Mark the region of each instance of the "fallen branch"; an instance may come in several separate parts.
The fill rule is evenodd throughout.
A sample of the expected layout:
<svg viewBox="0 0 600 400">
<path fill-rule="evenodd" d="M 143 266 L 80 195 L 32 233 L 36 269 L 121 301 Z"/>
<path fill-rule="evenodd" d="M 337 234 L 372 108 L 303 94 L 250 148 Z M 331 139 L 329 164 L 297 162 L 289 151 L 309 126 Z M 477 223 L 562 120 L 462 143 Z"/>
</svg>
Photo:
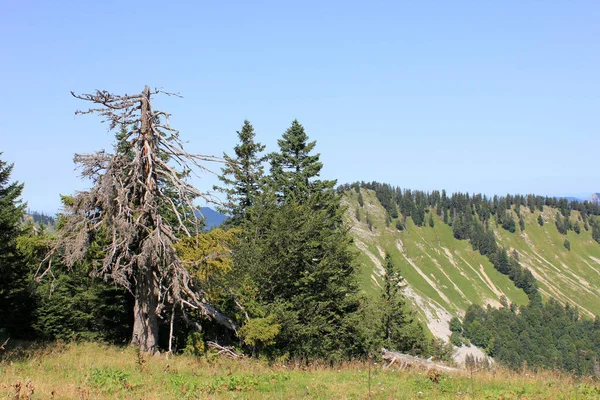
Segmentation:
<svg viewBox="0 0 600 400">
<path fill-rule="evenodd" d="M 207 344 L 209 348 L 209 349 L 213 349 L 217 350 L 217 354 L 225 356 L 226 358 L 233 359 L 239 359 L 243 356 L 235 352 L 234 348 L 230 346 L 222 346 L 214 342 L 208 340 Z"/>
<path fill-rule="evenodd" d="M 0 346 L 0 350 L 4 351 L 6 350 L 5 347 L 10 339 L 11 338 L 7 338 L 5 342 Z"/>
<path fill-rule="evenodd" d="M 443 364 L 434 362 L 429 359 L 425 359 L 389 350 L 382 348 L 382 359 L 390 362 L 383 368 L 388 369 L 394 364 L 397 364 L 400 370 L 403 370 L 408 367 L 420 367 L 428 370 L 432 369 L 436 369 L 451 372 L 458 371 L 458 368 L 449 367 Z"/>
</svg>

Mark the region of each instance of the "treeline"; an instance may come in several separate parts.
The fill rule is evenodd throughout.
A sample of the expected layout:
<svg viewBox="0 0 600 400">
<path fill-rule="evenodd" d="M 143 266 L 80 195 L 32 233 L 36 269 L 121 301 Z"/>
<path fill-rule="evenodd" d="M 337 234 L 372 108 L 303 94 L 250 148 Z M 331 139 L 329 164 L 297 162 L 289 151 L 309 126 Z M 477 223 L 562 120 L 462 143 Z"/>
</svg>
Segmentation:
<svg viewBox="0 0 600 400">
<path fill-rule="evenodd" d="M 46 214 L 42 212 L 32 211 L 28 209 L 27 211 L 27 215 L 31 216 L 32 219 L 34 223 L 54 227 L 55 225 L 55 218 L 54 216 L 46 215 Z"/>
<path fill-rule="evenodd" d="M 547 303 L 534 303 L 518 308 L 513 304 L 508 304 L 506 298 L 501 298 L 502 307 L 498 309 L 489 307 L 485 309 L 474 304 L 468 308 L 462 324 L 456 320 L 451 325 L 454 337 L 460 341 L 461 337 L 482 348 L 491 356 L 500 362 L 514 368 L 519 368 L 525 365 L 532 368 L 560 369 L 583 375 L 597 375 L 600 350 L 600 321 L 597 316 L 595 320 L 581 318 L 577 309 L 569 304 L 563 305 L 551 298 Z"/>
<path fill-rule="evenodd" d="M 229 329 L 198 308 L 186 308 L 180 303 L 169 303 L 169 297 L 161 298 L 158 346 L 199 355 L 206 351 L 205 342 L 209 340 L 236 347 L 238 351 L 251 355 L 282 359 L 320 360 L 337 361 L 377 353 L 382 346 L 419 355 L 449 358 L 452 348 L 429 338 L 399 289 L 401 275 L 391 258 L 387 256 L 382 291 L 373 302 L 360 293 L 357 278 L 358 260 L 349 235 L 342 222 L 341 195 L 334 190 L 335 181 L 319 180 L 322 163 L 302 125 L 295 120 L 278 141 L 278 151 L 265 154 L 265 147 L 256 141 L 253 126 L 245 120 L 232 156 L 225 155 L 226 165 L 222 172 L 220 189 L 224 194 L 223 210 L 230 216 L 223 228 L 187 237 L 178 234 L 175 249 L 206 301 L 237 328 Z M 0 254 L 3 278 L 0 282 L 0 336 L 32 340 L 91 339 L 123 344 L 131 340 L 134 317 L 135 292 L 110 282 L 110 275 L 98 280 L 96 267 L 103 258 L 111 238 L 104 229 L 86 238 L 88 246 L 80 260 L 67 268 L 60 253 L 50 253 L 64 232 L 70 214 L 58 215 L 56 233 L 41 229 L 31 222 L 21 225 L 24 207 L 18 200 L 24 185 L 8 181 L 12 166 L 2 162 L 0 171 L 6 179 L 0 181 L 1 210 L 0 233 L 5 236 Z M 123 134 L 117 134 L 116 151 L 130 152 Z M 175 218 L 167 206 L 160 209 L 166 222 Z M 65 195 L 63 202 L 71 205 L 74 199 Z M 51 259 L 53 268 L 46 270 Z M 3 194 L 8 187 L 11 195 Z"/>
</svg>

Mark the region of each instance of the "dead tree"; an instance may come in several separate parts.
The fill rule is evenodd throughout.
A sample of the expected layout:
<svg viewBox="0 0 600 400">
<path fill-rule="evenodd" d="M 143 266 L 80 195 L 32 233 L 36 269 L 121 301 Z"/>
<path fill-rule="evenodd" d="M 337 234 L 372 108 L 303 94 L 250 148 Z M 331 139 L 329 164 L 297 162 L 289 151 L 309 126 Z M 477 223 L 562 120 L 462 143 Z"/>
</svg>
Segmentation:
<svg viewBox="0 0 600 400">
<path fill-rule="evenodd" d="M 400 371 L 410 367 L 423 368 L 427 370 L 433 369 L 437 369 L 450 372 L 457 371 L 456 368 L 449 367 L 443 364 L 434 362 L 429 359 L 425 359 L 389 350 L 382 348 L 382 359 L 390 362 L 384 367 L 387 369 L 396 364 Z"/>
<path fill-rule="evenodd" d="M 66 221 L 60 232 L 55 248 L 47 258 L 48 264 L 39 277 L 51 271 L 51 259 L 57 254 L 69 268 L 84 258 L 91 243 L 99 236 L 104 240 L 103 258 L 94 264 L 93 274 L 113 281 L 129 290 L 135 297 L 132 345 L 139 346 L 142 351 L 153 351 L 157 348 L 159 319 L 165 311 L 172 310 L 174 305 L 196 309 L 206 316 L 231 329 L 236 330 L 234 323 L 211 306 L 203 292 L 195 286 L 191 276 L 173 247 L 179 234 L 192 235 L 190 227 L 195 226 L 194 200 L 200 197 L 210 200 L 210 195 L 199 191 L 188 183 L 186 179 L 193 167 L 205 171 L 204 162 L 218 160 L 213 157 L 190 154 L 184 150 L 177 131 L 169 126 L 169 113 L 152 109 L 151 96 L 162 92 L 145 87 L 142 93 L 134 95 L 116 95 L 103 91 L 83 95 L 71 94 L 76 98 L 94 103 L 95 107 L 75 114 L 99 114 L 111 129 L 124 129 L 112 154 L 102 151 L 91 154 L 76 154 L 74 160 L 81 170 L 82 177 L 92 180 L 93 186 L 90 190 L 78 192 L 65 206 Z"/>
</svg>

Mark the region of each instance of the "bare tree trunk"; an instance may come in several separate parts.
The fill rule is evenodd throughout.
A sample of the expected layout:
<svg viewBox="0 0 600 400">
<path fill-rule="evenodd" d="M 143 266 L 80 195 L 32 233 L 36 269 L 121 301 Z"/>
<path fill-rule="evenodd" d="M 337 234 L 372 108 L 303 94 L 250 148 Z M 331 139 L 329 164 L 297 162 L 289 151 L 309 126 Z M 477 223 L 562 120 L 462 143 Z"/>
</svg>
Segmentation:
<svg viewBox="0 0 600 400">
<path fill-rule="evenodd" d="M 155 281 L 151 270 L 147 269 L 138 273 L 135 291 L 134 318 L 134 322 L 131 346 L 138 346 L 142 352 L 154 352 L 158 347 L 159 324 L 158 317 L 156 310 L 158 303 L 158 295 Z"/>
</svg>

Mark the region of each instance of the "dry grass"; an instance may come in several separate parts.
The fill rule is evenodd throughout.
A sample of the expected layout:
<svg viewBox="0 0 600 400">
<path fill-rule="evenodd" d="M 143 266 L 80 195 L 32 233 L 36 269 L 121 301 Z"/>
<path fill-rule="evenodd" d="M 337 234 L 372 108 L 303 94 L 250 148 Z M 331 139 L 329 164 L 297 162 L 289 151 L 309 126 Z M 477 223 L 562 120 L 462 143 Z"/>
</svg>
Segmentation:
<svg viewBox="0 0 600 400">
<path fill-rule="evenodd" d="M 533 372 L 525 370 L 516 372 L 499 369 L 493 371 L 463 372 L 451 375 L 414 371 L 383 370 L 380 364 L 372 364 L 369 374 L 368 364 L 361 362 L 348 363 L 334 367 L 318 364 L 306 366 L 289 364 L 268 365 L 264 362 L 246 359 L 238 361 L 180 356 L 170 358 L 145 356 L 139 357 L 135 349 L 110 346 L 94 343 L 64 344 L 59 343 L 6 356 L 0 364 L 0 398 L 15 399 L 17 391 L 21 399 L 99 399 L 103 398 L 138 399 L 205 398 L 282 399 L 327 398 L 346 399 L 413 399 L 524 399 L 599 398 L 600 387 L 594 380 L 586 378 L 579 379 L 567 374 L 550 371 Z"/>
</svg>

